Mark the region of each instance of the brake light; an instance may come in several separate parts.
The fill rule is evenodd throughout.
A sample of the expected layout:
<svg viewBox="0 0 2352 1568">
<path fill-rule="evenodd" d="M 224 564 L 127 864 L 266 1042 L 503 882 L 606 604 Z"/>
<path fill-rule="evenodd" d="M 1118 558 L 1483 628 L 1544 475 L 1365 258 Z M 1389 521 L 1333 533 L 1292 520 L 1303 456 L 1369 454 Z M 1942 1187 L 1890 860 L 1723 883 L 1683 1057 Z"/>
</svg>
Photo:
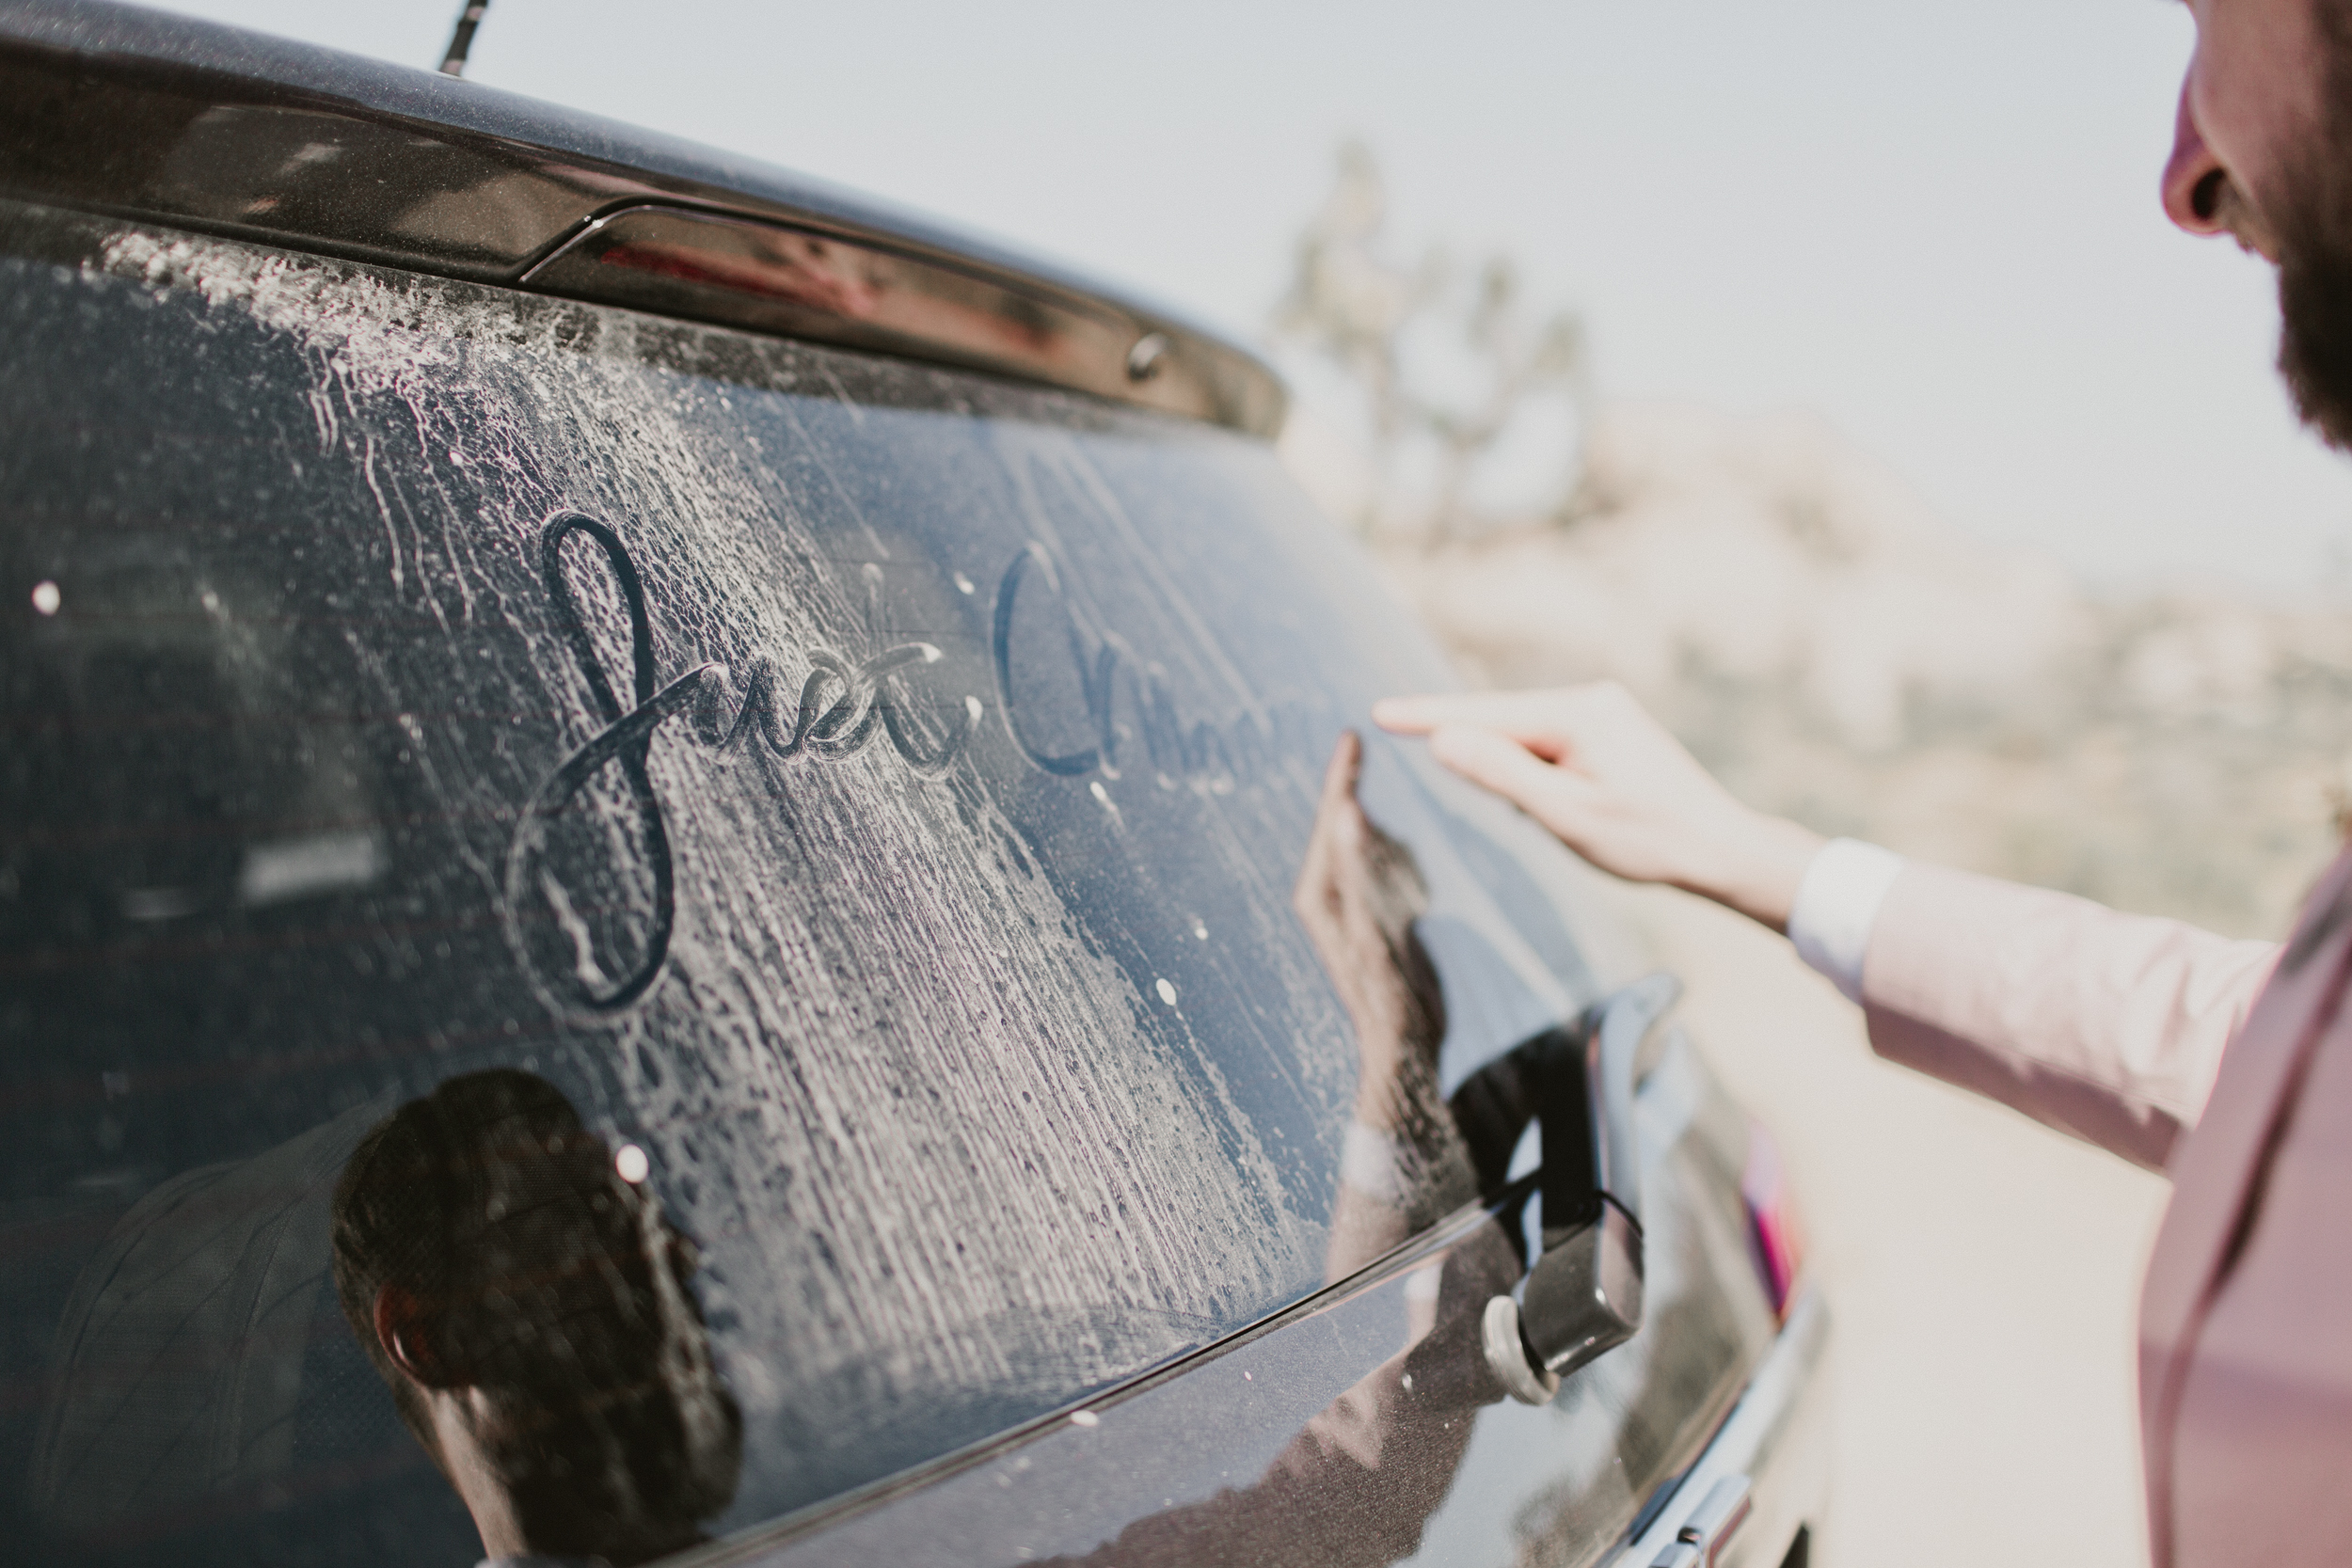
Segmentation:
<svg viewBox="0 0 2352 1568">
<path fill-rule="evenodd" d="M 1762 1125 L 1752 1121 L 1746 1167 L 1740 1183 L 1750 1222 L 1752 1249 L 1775 1314 L 1784 1318 L 1803 1260 L 1804 1245 L 1777 1144 Z"/>
</svg>

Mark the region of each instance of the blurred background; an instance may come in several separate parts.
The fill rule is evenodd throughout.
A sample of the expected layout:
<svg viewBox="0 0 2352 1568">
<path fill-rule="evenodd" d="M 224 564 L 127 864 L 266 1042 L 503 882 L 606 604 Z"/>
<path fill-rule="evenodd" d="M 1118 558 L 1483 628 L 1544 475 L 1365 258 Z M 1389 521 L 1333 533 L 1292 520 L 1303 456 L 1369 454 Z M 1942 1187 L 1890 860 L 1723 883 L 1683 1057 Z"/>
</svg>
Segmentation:
<svg viewBox="0 0 2352 1568">
<path fill-rule="evenodd" d="M 2158 0 L 1981 0 L 1971 6 L 1519 3 L 1124 6 L 1046 0 L 814 7 L 493 0 L 468 77 L 768 159 L 937 214 L 1137 287 L 1273 356 L 1298 396 L 1283 455 L 1324 506 L 1360 533 L 1474 683 L 1624 679 L 1752 800 L 1899 849 L 2255 937 L 2281 934 L 2352 799 L 2352 471 L 2297 429 L 2271 369 L 2277 312 L 2266 267 L 2165 224 L 2154 189 L 2192 38 L 2185 8 Z M 1813 1221 L 1815 1266 L 1839 1311 L 1841 1425 L 1829 1563 L 2142 1562 L 2132 1315 L 2163 1183 L 1869 1057 L 1854 1013 L 1768 936 L 1675 895 L 1624 893 L 1625 905 L 1692 982 L 1692 1013 L 1723 1073 L 1782 1133 Z M 421 67 L 437 63 L 458 7 L 187 0 L 174 8 Z"/>
</svg>

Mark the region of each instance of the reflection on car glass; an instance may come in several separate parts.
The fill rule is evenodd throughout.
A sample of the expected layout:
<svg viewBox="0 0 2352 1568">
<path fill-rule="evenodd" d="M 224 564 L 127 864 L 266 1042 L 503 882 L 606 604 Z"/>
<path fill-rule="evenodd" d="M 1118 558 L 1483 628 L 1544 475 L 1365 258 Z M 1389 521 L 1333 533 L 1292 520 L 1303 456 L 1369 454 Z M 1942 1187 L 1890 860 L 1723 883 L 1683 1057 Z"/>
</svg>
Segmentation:
<svg viewBox="0 0 2352 1568">
<path fill-rule="evenodd" d="M 562 1093 L 532 1074 L 502 1069 L 455 1077 L 375 1126 L 353 1155 L 334 1196 L 334 1275 L 342 1308 L 412 1432 L 466 1502 L 490 1557 L 597 1558 L 626 1568 L 700 1540 L 700 1522 L 726 1507 L 737 1488 L 742 1416 L 713 1363 L 703 1314 L 689 1287 L 697 1254 L 644 1184 L 648 1163 L 634 1144 L 616 1150 L 584 1127 Z"/>
<path fill-rule="evenodd" d="M 120 1220 L 81 1276 L 57 1330 L 59 1374 L 45 1411 L 28 1493 L 39 1517 L 60 1537 L 112 1547 L 174 1533 L 354 1465 L 386 1472 L 386 1432 L 335 1361 L 341 1345 L 357 1342 L 409 1432 L 471 1514 L 488 1555 L 596 1556 L 619 1568 L 688 1544 L 734 1495 L 742 1418 L 713 1363 L 704 1319 L 690 1288 L 697 1253 L 651 1195 L 644 1151 L 586 1132 L 564 1096 L 532 1073 L 501 1069 L 463 1075 L 401 1108 L 374 1100 L 255 1159 L 195 1168 L 155 1188 Z M 323 1333 L 330 1277 L 353 1339 Z M 343 1407 L 342 1432 L 321 1427 L 320 1406 Z"/>
<path fill-rule="evenodd" d="M 1359 1266 L 1479 1194 L 1473 1162 L 1438 1087 L 1438 1050 L 1446 1032 L 1446 1007 L 1439 979 L 1415 927 L 1427 908 L 1427 890 L 1409 848 L 1369 821 L 1357 798 L 1363 753 L 1359 737 L 1349 731 L 1333 750 L 1292 902 L 1349 1018 L 1358 1052 L 1359 1078 L 1342 1165 L 1343 1180 L 1331 1228 L 1329 1278 L 1344 1277 L 1343 1256 Z M 1369 1211 L 1350 1195 L 1379 1200 Z"/>
<path fill-rule="evenodd" d="M 44 1414 L 29 1491 L 38 1515 L 62 1534 L 78 1538 L 199 1513 L 205 1504 L 283 1481 L 294 1464 L 305 1355 L 329 1269 L 329 1192 L 349 1153 L 390 1107 L 367 1103 L 253 1160 L 198 1166 L 153 1188 L 122 1216 L 79 1277 L 56 1330 L 56 1382 Z"/>
<path fill-rule="evenodd" d="M 304 701 L 291 618 L 260 574 L 153 536 L 111 540 L 77 559 L 72 604 L 42 617 L 27 657 L 11 661 L 19 704 L 38 691 L 72 718 L 41 727 L 25 764 L 72 784 L 16 828 L 73 857 L 78 908 L 56 926 L 168 934 L 198 919 L 215 922 L 368 889 L 388 868 L 366 766 L 347 743 L 350 721 Z M 89 799 L 116 801 L 123 818 L 100 832 L 80 812 Z"/>
<path fill-rule="evenodd" d="M 1478 1350 L 1478 1323 L 1486 1299 L 1516 1279 L 1519 1262 L 1500 1227 L 1486 1222 L 1461 1242 L 1414 1270 L 1404 1286 L 1406 1310 L 1403 1343 L 1394 1354 L 1310 1418 L 1255 1481 L 1139 1519 L 1085 1556 L 1043 1560 L 1065 1568 L 1179 1568 L 1200 1563 L 1245 1562 L 1313 1563 L 1331 1568 L 1380 1568 L 1413 1555 L 1427 1521 L 1445 1500 L 1469 1449 L 1477 1413 L 1505 1397 Z"/>
<path fill-rule="evenodd" d="M 1318 1562 L 1340 1568 L 1375 1568 L 1412 1554 L 1427 1520 L 1447 1497 L 1470 1444 L 1475 1412 L 1504 1398 L 1478 1348 L 1479 1319 L 1487 1299 L 1516 1280 L 1522 1262 L 1502 1227 L 1488 1220 L 1413 1269 L 1404 1287 L 1404 1337 L 1396 1351 L 1305 1422 L 1254 1481 L 1139 1519 L 1086 1555 L 1047 1560 L 1065 1568 L 1162 1568 L 1225 1560 Z M 1356 1037 L 1359 1075 L 1325 1266 L 1327 1282 L 1350 1278 L 1439 1217 L 1480 1196 L 1475 1167 L 1494 1158 L 1467 1145 L 1438 1088 L 1437 1053 L 1446 1026 L 1439 979 L 1413 930 L 1427 895 L 1410 850 L 1370 821 L 1357 799 L 1363 747 L 1355 733 L 1344 733 L 1330 757 L 1292 902 L 1327 975 L 1343 999 Z M 1076 1422 L 1092 1427 L 1096 1416 L 1081 1410 Z"/>
<path fill-rule="evenodd" d="M 1524 1262 L 1504 1227 L 1487 1219 L 1407 1276 L 1403 1342 L 1397 1351 L 1309 1419 L 1255 1481 L 1139 1519 L 1085 1556 L 1049 1560 L 1071 1568 L 1171 1568 L 1206 1561 L 1258 1560 L 1375 1568 L 1412 1555 L 1467 1455 L 1477 1412 L 1505 1397 L 1479 1347 L 1480 1321 L 1487 1301 L 1518 1279 Z M 1427 909 L 1427 892 L 1410 849 L 1369 820 L 1357 798 L 1363 747 L 1353 732 L 1343 733 L 1327 764 L 1313 825 L 1294 888 L 1293 906 L 1346 1010 L 1357 1042 L 1359 1079 L 1327 1255 L 1327 1281 L 1348 1278 L 1481 1193 L 1481 1172 L 1500 1172 L 1525 1117 L 1496 1117 L 1485 1102 L 1461 1120 L 1438 1092 L 1438 1055 L 1447 1012 L 1439 978 L 1414 928 Z"/>
</svg>

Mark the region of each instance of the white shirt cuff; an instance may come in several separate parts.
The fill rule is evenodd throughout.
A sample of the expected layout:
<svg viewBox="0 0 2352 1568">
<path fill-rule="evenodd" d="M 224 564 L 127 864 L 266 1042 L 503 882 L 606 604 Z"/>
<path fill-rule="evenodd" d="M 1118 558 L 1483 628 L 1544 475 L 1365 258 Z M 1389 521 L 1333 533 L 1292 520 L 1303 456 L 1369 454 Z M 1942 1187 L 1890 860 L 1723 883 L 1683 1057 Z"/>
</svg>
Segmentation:
<svg viewBox="0 0 2352 1568">
<path fill-rule="evenodd" d="M 1849 1000 L 1861 1003 L 1864 964 L 1871 932 L 1885 895 L 1907 863 L 1901 856 L 1877 846 L 1842 837 L 1826 844 L 1809 863 L 1790 911 L 1788 932 L 1802 960 L 1831 980 Z"/>
</svg>

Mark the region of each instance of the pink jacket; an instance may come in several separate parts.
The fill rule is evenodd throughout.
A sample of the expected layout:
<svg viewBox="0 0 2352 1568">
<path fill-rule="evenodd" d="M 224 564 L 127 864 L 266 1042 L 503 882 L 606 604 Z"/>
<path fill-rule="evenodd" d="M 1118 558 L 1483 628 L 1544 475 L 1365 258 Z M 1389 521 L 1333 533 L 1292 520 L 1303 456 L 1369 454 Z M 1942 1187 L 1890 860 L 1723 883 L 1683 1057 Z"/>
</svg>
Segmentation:
<svg viewBox="0 0 2352 1568">
<path fill-rule="evenodd" d="M 2279 1567 L 2352 1562 L 2352 1019 L 2343 1006 L 2352 946 L 2352 852 L 2321 879 L 2287 946 L 2223 940 L 2173 922 L 2122 915 L 2083 900 L 1928 866 L 1910 865 L 1892 885 L 1870 930 L 1862 990 L 1871 1040 L 1880 1053 L 1984 1094 L 2174 1179 L 2175 1190 L 2143 1287 L 2139 1368 L 2152 1539 L 2156 1568 Z"/>
</svg>

